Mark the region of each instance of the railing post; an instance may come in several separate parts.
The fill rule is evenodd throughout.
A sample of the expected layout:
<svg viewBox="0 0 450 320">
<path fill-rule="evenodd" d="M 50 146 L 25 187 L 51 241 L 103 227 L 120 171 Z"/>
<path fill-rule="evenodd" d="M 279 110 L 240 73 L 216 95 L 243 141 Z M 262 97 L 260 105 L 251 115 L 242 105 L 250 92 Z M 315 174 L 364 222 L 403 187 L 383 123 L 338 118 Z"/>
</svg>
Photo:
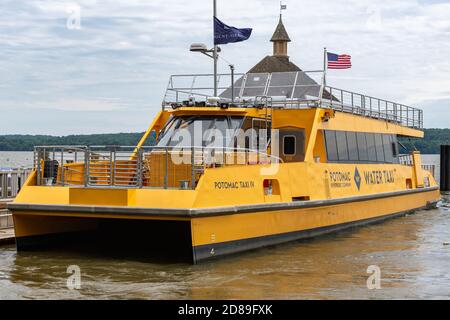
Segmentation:
<svg viewBox="0 0 450 320">
<path fill-rule="evenodd" d="M 366 114 L 365 101 L 365 96 L 361 95 L 361 111 L 364 116 Z"/>
<path fill-rule="evenodd" d="M 352 91 L 351 94 L 351 102 L 352 110 L 353 112 L 354 102 L 354 95 Z M 342 104 L 342 108 L 343 110 L 343 106 Z"/>
<path fill-rule="evenodd" d="M 7 198 L 7 194 L 8 190 L 7 185 L 7 174 L 5 173 L 1 173 L 0 171 L 0 188 L 1 186 L 0 198 Z"/>
<path fill-rule="evenodd" d="M 116 150 L 112 151 L 110 151 L 110 186 L 114 186 L 115 184 L 114 182 L 116 174 Z"/>
<path fill-rule="evenodd" d="M 381 102 L 379 98 L 378 101 L 378 114 L 377 118 L 380 119 L 381 119 Z"/>
<path fill-rule="evenodd" d="M 164 189 L 168 189 L 168 185 L 169 173 L 169 156 L 168 147 L 166 147 L 166 161 L 165 172 L 164 185 Z"/>
<path fill-rule="evenodd" d="M 328 88 L 330 89 L 330 93 L 329 91 L 330 97 L 330 105 L 332 109 L 333 107 L 333 89 L 332 87 Z"/>
<path fill-rule="evenodd" d="M 87 187 L 88 187 L 89 183 L 89 179 L 90 171 L 89 173 L 90 167 L 90 150 L 88 147 L 85 151 L 85 155 L 84 176 L 84 186 Z"/>
<path fill-rule="evenodd" d="M 41 166 L 40 153 L 40 148 L 35 148 L 35 152 L 37 160 L 36 161 L 37 180 L 37 185 L 40 186 L 41 184 Z"/>
<path fill-rule="evenodd" d="M 191 189 L 194 190 L 196 186 L 195 185 L 195 179 L 196 175 L 195 168 L 195 148 L 193 145 L 191 148 Z"/>
<path fill-rule="evenodd" d="M 10 186 L 11 192 L 10 190 L 11 198 L 15 198 L 17 194 L 17 184 L 18 176 L 17 172 L 12 172 L 10 176 Z"/>
<path fill-rule="evenodd" d="M 397 123 L 399 122 L 398 119 L 398 107 L 396 103 L 394 103 L 393 106 L 394 114 L 394 118 Z"/>
<path fill-rule="evenodd" d="M 138 159 L 137 160 L 137 183 L 139 188 L 142 188 L 143 186 L 143 153 L 141 148 L 138 149 L 137 155 Z"/>
<path fill-rule="evenodd" d="M 61 153 L 61 182 L 62 186 L 65 186 L 65 177 L 64 160 L 64 151 L 62 148 Z"/>
</svg>

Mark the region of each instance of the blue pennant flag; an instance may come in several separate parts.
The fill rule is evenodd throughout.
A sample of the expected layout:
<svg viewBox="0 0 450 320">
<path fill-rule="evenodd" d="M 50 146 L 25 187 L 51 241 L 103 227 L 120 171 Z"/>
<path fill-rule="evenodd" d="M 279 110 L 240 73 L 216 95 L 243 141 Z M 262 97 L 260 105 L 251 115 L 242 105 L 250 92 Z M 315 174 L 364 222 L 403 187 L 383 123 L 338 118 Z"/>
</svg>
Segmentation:
<svg viewBox="0 0 450 320">
<path fill-rule="evenodd" d="M 214 17 L 214 43 L 215 45 L 231 43 L 239 42 L 247 40 L 251 36 L 252 30 L 251 28 L 245 28 L 241 29 L 229 26 L 220 21 L 218 18 Z"/>
</svg>

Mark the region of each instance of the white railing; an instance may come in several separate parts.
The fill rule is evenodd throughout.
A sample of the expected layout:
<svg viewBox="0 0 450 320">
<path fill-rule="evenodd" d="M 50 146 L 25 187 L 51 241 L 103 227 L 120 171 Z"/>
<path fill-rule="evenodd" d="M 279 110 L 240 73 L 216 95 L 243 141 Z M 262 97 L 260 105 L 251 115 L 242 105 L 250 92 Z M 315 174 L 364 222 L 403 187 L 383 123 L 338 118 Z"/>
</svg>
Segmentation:
<svg viewBox="0 0 450 320">
<path fill-rule="evenodd" d="M 31 171 L 31 169 L 15 169 L 13 170 L 4 170 L 0 171 L 0 199 L 10 199 L 15 197 L 18 193 L 25 182 L 27 178 Z"/>
<path fill-rule="evenodd" d="M 222 74 L 218 76 L 219 101 L 211 98 L 214 91 L 213 84 L 213 75 L 205 74 L 171 75 L 163 101 L 163 109 L 169 107 L 176 108 L 182 106 L 198 106 L 254 107 L 291 108 L 324 107 L 340 111 L 383 120 L 418 129 L 423 128 L 423 111 L 419 109 L 390 101 L 369 96 L 329 86 L 324 87 L 320 86 L 323 71 L 303 71 L 299 72 L 258 73 L 248 74 L 236 74 L 234 79 L 230 74 Z M 265 100 L 267 104 L 260 104 Z"/>
<path fill-rule="evenodd" d="M 279 158 L 261 151 L 237 148 L 191 147 L 144 147 L 140 148 L 124 146 L 92 146 L 88 147 L 74 146 L 45 146 L 43 147 L 35 147 L 34 155 L 37 174 L 37 185 L 44 186 L 71 186 L 132 188 L 195 189 L 199 179 L 206 169 L 234 165 L 249 165 L 279 163 L 283 161 Z"/>
</svg>

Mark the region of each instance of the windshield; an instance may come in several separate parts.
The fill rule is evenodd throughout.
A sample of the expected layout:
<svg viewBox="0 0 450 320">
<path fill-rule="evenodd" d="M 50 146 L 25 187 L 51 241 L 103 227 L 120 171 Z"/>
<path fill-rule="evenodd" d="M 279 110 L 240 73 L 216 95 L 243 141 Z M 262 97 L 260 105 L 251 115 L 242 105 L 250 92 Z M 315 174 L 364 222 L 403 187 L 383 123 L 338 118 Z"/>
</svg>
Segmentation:
<svg viewBox="0 0 450 320">
<path fill-rule="evenodd" d="M 171 118 L 159 136 L 158 146 L 163 147 L 169 146 L 172 147 L 183 147 L 200 146 L 205 147 L 212 144 L 219 147 L 224 146 L 228 147 L 230 143 L 226 143 L 227 134 L 232 135 L 241 127 L 244 117 L 212 116 L 181 116 Z"/>
</svg>

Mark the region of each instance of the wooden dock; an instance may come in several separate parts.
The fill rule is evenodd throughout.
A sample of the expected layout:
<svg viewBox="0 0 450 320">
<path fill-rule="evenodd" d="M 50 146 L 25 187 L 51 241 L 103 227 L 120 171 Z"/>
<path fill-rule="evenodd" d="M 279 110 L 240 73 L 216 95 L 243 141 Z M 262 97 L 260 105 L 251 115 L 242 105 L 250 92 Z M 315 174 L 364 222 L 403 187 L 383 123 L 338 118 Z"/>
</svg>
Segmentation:
<svg viewBox="0 0 450 320">
<path fill-rule="evenodd" d="M 0 229 L 0 246 L 6 245 L 10 245 L 15 243 L 15 239 L 14 228 L 10 228 L 6 229 Z"/>
<path fill-rule="evenodd" d="M 0 245 L 9 245 L 15 243 L 15 237 L 13 225 L 13 219 L 11 214 L 6 208 L 8 203 L 12 201 L 19 191 L 25 181 L 31 170 L 29 169 L 10 169 L 6 170 L 0 170 Z"/>
<path fill-rule="evenodd" d="M 12 199 L 0 199 L 0 245 L 5 245 L 14 244 L 15 240 L 12 215 L 6 209 L 6 205 L 7 203 L 12 201 Z"/>
</svg>

